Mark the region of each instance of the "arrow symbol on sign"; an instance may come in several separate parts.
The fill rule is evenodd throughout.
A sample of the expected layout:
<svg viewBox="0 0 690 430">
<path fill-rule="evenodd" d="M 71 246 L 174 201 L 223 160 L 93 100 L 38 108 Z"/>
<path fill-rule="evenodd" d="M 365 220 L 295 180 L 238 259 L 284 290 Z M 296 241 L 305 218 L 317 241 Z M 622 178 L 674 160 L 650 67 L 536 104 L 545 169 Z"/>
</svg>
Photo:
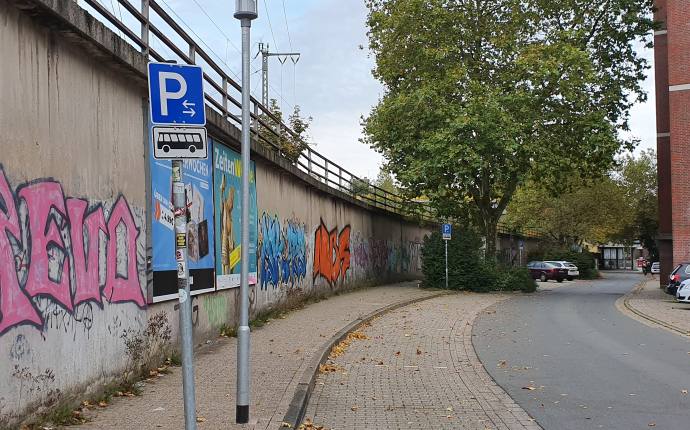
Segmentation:
<svg viewBox="0 0 690 430">
<path fill-rule="evenodd" d="M 188 100 L 184 100 L 182 104 L 185 108 L 186 110 L 183 111 L 184 114 L 189 114 L 190 116 L 194 116 L 196 112 L 195 111 L 192 107 L 193 106 L 195 106 L 195 103 L 188 102 Z"/>
</svg>

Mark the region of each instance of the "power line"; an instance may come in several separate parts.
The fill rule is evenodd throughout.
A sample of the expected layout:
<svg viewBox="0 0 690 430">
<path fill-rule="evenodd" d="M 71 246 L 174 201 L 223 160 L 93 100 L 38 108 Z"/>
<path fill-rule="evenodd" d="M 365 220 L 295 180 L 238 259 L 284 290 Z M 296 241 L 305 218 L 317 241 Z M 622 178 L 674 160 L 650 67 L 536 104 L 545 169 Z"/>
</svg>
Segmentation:
<svg viewBox="0 0 690 430">
<path fill-rule="evenodd" d="M 290 48 L 292 51 L 292 44 L 290 32 L 287 17 L 286 15 L 285 0 L 282 0 L 283 13 L 284 15 L 285 24 L 288 36 Z"/>
<path fill-rule="evenodd" d="M 241 79 L 235 71 L 223 60 L 221 56 L 217 53 L 192 29 L 190 25 L 185 22 L 180 15 L 178 15 L 175 11 L 165 0 L 161 0 L 167 7 L 200 42 L 215 56 L 217 60 L 227 67 L 230 73 L 235 76 L 238 82 L 241 82 Z M 230 43 L 230 40 L 226 38 Z"/>
<path fill-rule="evenodd" d="M 241 50 L 237 47 L 223 31 L 220 27 L 206 11 L 197 1 L 198 0 L 193 0 L 193 1 L 202 11 L 218 30 L 234 48 L 237 52 L 241 54 Z"/>
<path fill-rule="evenodd" d="M 278 50 L 278 46 L 275 38 L 273 30 L 267 5 L 266 0 L 264 0 L 264 4 L 267 18 L 271 34 L 274 44 L 276 50 Z"/>
</svg>

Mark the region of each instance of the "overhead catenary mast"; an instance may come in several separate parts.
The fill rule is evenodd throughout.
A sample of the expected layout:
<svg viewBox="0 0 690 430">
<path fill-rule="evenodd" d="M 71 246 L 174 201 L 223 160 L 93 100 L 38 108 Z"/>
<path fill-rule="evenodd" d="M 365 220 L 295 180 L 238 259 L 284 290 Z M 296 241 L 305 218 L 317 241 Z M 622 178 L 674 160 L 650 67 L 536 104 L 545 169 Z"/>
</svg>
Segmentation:
<svg viewBox="0 0 690 430">
<path fill-rule="evenodd" d="M 259 43 L 259 52 L 256 54 L 255 59 L 260 53 L 262 56 L 262 103 L 265 107 L 269 108 L 269 103 L 268 99 L 269 95 L 268 72 L 268 63 L 269 57 L 274 56 L 278 57 L 278 60 L 283 64 L 287 61 L 288 57 L 295 65 L 299 61 L 301 54 L 297 52 L 277 53 L 269 52 L 269 44 Z"/>
</svg>

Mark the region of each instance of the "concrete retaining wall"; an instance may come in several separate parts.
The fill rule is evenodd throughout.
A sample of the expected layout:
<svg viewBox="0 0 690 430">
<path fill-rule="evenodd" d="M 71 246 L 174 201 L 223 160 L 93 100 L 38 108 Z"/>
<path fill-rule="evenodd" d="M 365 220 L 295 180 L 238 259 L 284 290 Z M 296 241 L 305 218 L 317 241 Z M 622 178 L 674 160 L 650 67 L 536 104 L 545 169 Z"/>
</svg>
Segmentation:
<svg viewBox="0 0 690 430">
<path fill-rule="evenodd" d="M 176 340 L 178 320 L 174 301 L 151 304 L 150 244 L 147 172 L 147 106 L 143 57 L 68 0 L 21 1 L 22 11 L 12 2 L 0 2 L 0 165 L 0 427 L 12 425 L 38 405 L 49 403 L 121 375 L 137 359 L 135 350 L 152 350 Z M 428 229 L 360 203 L 327 188 L 295 169 L 289 162 L 255 145 L 259 235 L 258 245 L 259 281 L 251 290 L 252 314 L 313 294 L 329 294 L 337 290 L 419 277 L 421 242 Z M 194 296 L 195 342 L 218 335 L 218 327 L 234 324 L 237 313 L 237 288 Z M 240 132 L 209 110 L 209 130 L 215 140 L 236 148 Z M 287 256 L 301 261 L 299 270 L 270 271 L 261 268 L 280 264 Z"/>
</svg>

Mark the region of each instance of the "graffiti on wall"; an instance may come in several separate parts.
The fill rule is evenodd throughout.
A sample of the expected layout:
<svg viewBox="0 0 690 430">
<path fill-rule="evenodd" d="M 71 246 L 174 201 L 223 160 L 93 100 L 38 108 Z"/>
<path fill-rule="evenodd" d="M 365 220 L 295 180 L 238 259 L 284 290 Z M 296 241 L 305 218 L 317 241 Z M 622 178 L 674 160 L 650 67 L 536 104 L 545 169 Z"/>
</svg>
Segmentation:
<svg viewBox="0 0 690 430">
<path fill-rule="evenodd" d="M 19 325 L 31 325 L 42 329 L 47 322 L 41 303 L 48 300 L 71 316 L 79 313 L 79 320 L 89 320 L 81 304 L 94 303 L 102 308 L 104 299 L 111 303 L 132 302 L 143 308 L 146 304 L 139 281 L 137 257 L 137 242 L 140 232 L 125 196 L 120 196 L 110 209 L 107 218 L 102 204 L 91 207 L 85 199 L 65 198 L 61 184 L 51 179 L 35 181 L 19 186 L 13 194 L 3 169 L 0 165 L 0 335 Z"/>
<path fill-rule="evenodd" d="M 274 288 L 284 285 L 294 287 L 305 279 L 307 271 L 307 260 L 306 225 L 294 219 L 288 220 L 282 224 L 276 215 L 271 215 L 264 213 L 260 219 L 259 234 L 259 269 L 261 281 L 261 289 L 266 289 L 270 285 Z"/>
<path fill-rule="evenodd" d="M 340 230 L 336 227 L 329 231 L 322 218 L 315 232 L 314 245 L 313 281 L 320 277 L 326 279 L 331 286 L 344 279 L 351 264 L 350 260 L 351 256 L 350 247 L 350 234 L 351 228 L 348 224 Z"/>
<path fill-rule="evenodd" d="M 372 238 L 364 238 L 360 231 L 353 235 L 351 247 L 353 259 L 353 263 L 356 267 L 365 269 L 373 273 L 400 273 L 419 272 L 421 269 L 420 254 L 421 248 L 421 243 L 412 241 L 403 242 L 401 245 L 395 242 Z"/>
</svg>

